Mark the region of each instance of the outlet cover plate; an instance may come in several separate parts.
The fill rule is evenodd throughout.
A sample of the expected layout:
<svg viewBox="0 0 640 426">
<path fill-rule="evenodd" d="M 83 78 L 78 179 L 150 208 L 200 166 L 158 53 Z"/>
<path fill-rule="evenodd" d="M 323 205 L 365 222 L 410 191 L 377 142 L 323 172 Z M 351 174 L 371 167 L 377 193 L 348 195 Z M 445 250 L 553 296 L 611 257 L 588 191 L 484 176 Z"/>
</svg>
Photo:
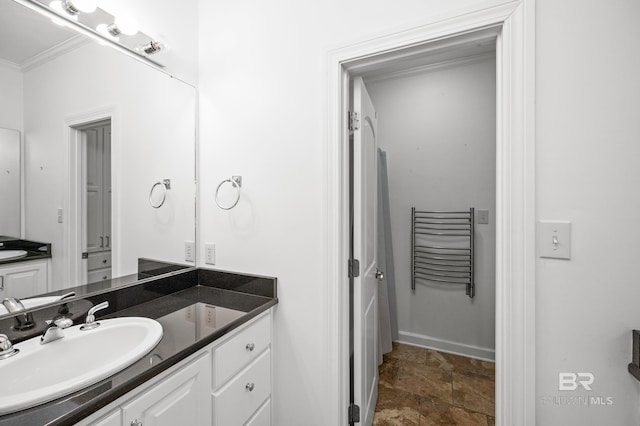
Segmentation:
<svg viewBox="0 0 640 426">
<path fill-rule="evenodd" d="M 185 261 L 192 262 L 196 261 L 195 260 L 195 243 L 192 241 L 185 241 Z"/>
</svg>

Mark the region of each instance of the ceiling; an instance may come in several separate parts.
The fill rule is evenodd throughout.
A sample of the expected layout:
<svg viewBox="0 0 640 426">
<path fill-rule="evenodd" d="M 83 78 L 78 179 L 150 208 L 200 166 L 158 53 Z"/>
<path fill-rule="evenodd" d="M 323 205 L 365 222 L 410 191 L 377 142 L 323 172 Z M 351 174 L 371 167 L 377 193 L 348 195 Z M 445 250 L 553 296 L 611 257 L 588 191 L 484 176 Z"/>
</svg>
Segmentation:
<svg viewBox="0 0 640 426">
<path fill-rule="evenodd" d="M 55 24 L 49 19 L 11 0 L 0 0 L 0 61 L 9 62 L 20 67 L 52 48 L 66 43 L 78 37 L 77 32 Z"/>
</svg>

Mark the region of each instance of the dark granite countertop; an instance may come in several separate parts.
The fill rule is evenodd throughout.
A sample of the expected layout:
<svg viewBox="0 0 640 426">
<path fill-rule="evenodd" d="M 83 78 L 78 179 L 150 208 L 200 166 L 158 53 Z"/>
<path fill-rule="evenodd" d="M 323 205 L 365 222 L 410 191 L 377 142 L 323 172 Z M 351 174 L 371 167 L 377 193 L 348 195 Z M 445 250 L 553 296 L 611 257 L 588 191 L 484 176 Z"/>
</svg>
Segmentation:
<svg viewBox="0 0 640 426">
<path fill-rule="evenodd" d="M 167 287 L 167 280 L 177 280 L 173 287 L 177 290 L 164 295 L 157 294 L 155 298 L 133 305 L 118 305 L 119 297 L 129 297 L 135 289 L 129 288 L 126 295 L 110 295 L 110 304 L 118 306 L 118 310 L 112 311 L 107 315 L 97 315 L 99 319 L 130 316 L 146 317 L 158 320 L 163 325 L 163 336 L 157 346 L 143 358 L 107 379 L 65 397 L 28 409 L 0 417 L 0 426 L 11 425 L 72 425 L 95 412 L 219 338 L 278 303 L 275 290 L 275 279 L 198 269 L 158 280 L 159 286 Z M 211 325 L 202 323 L 203 315 L 198 315 L 198 311 L 212 308 L 220 311 L 223 322 Z M 153 283 L 146 282 L 144 291 L 148 292 Z M 191 286 L 186 286 L 185 281 L 192 281 Z M 100 303 L 95 299 L 92 304 Z M 101 297 L 109 296 L 108 292 Z"/>
<path fill-rule="evenodd" d="M 0 267 L 5 265 L 22 262 L 41 259 L 51 258 L 51 244 L 19 239 L 8 237 L 0 236 L 0 251 L 5 250 L 24 250 L 27 252 L 27 256 L 12 259 L 0 260 Z"/>
</svg>

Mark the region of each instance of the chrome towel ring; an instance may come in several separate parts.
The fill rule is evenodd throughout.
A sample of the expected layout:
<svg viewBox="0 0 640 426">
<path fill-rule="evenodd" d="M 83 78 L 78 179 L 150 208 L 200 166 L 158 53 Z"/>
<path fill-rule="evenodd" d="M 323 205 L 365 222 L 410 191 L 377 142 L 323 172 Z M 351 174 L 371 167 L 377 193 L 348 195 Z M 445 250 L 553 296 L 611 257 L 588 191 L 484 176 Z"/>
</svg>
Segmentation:
<svg viewBox="0 0 640 426">
<path fill-rule="evenodd" d="M 225 210 L 229 210 L 235 207 L 238 203 L 240 199 L 240 189 L 242 185 L 242 176 L 232 176 L 231 178 L 223 180 L 218 186 L 216 190 L 215 197 L 215 202 L 219 208 Z M 220 204 L 219 198 L 219 191 L 223 184 L 230 183 L 235 188 L 237 193 L 235 201 L 231 205 L 226 207 Z"/>
<path fill-rule="evenodd" d="M 152 185 L 149 195 L 149 201 L 151 206 L 156 209 L 160 208 L 165 202 L 168 189 L 171 189 L 171 183 L 170 179 L 165 179 L 162 182 L 158 181 Z M 154 191 L 157 186 L 161 186 L 163 191 L 162 198 L 160 202 L 154 205 L 153 199 L 153 195 Z"/>
</svg>

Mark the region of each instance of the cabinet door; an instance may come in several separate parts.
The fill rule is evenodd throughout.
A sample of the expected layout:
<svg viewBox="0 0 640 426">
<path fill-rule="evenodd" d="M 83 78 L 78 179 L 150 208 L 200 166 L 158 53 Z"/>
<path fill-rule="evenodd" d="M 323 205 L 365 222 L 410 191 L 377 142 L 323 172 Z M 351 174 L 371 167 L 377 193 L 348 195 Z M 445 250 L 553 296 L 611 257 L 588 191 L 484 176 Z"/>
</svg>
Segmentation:
<svg viewBox="0 0 640 426">
<path fill-rule="evenodd" d="M 24 298 L 47 292 L 47 264 L 45 260 L 42 262 L 22 262 L 15 265 L 0 268 L 0 293 L 3 298 L 7 297 Z"/>
<path fill-rule="evenodd" d="M 124 424 L 126 426 L 138 424 L 160 426 L 191 425 L 210 426 L 211 402 L 209 395 L 211 387 L 211 362 L 209 354 L 207 353 L 149 389 L 141 395 L 123 406 Z"/>
</svg>

